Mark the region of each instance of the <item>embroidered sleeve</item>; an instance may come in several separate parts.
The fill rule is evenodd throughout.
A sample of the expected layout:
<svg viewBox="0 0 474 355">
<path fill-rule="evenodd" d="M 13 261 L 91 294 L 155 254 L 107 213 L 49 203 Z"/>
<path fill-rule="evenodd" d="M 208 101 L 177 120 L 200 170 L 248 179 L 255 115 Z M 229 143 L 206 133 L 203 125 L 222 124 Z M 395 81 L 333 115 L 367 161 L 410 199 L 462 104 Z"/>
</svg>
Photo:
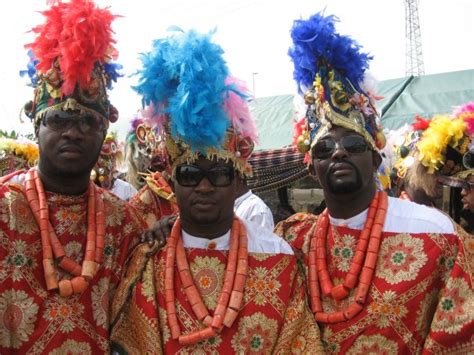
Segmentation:
<svg viewBox="0 0 474 355">
<path fill-rule="evenodd" d="M 278 354 L 304 354 L 308 353 L 315 354 L 324 354 L 319 328 L 312 313 L 309 308 L 305 291 L 305 286 L 301 272 L 296 272 L 293 285 L 293 292 L 284 316 L 284 322 L 273 353 Z"/>
<path fill-rule="evenodd" d="M 308 250 L 309 245 L 308 245 L 311 234 L 313 233 L 316 226 L 317 216 L 310 214 L 302 213 L 298 213 L 285 220 L 278 223 L 274 232 L 279 236 L 286 240 L 292 247 L 296 251 L 301 251 L 306 254 Z"/>
<path fill-rule="evenodd" d="M 118 288 L 113 301 L 112 310 L 111 341 L 112 343 L 111 348 L 115 351 L 121 354 L 162 354 L 162 350 L 161 337 L 159 323 L 158 307 L 156 303 L 155 276 L 154 258 L 153 257 L 155 250 L 145 243 L 138 246 L 132 254 L 127 265 L 127 270 Z"/>
<path fill-rule="evenodd" d="M 473 281 L 474 259 L 474 237 L 466 233 L 460 226 L 456 226 L 456 230 L 458 237 L 458 251 L 454 265 L 450 271 L 446 281 L 441 289 L 435 313 L 430 327 L 430 331 L 424 345 L 424 353 L 455 353 L 469 353 L 474 351 L 474 300 Z"/>
</svg>

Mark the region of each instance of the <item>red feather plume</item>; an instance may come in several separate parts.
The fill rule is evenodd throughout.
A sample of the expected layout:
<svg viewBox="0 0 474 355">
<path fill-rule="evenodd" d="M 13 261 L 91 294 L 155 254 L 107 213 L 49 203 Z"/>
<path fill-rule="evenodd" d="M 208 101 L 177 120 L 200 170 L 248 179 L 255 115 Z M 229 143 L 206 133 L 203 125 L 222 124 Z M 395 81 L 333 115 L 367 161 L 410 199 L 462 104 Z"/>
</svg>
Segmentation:
<svg viewBox="0 0 474 355">
<path fill-rule="evenodd" d="M 63 77 L 62 93 L 66 95 L 72 94 L 77 83 L 83 90 L 90 81 L 90 75 L 97 61 L 107 62 L 113 54 L 115 50 L 112 44 L 115 43 L 111 23 L 117 16 L 111 14 L 108 9 L 100 9 L 91 0 L 72 0 L 66 3 L 59 1 L 48 10 L 41 13 L 46 17 L 45 23 L 32 29 L 37 35 L 35 41 L 26 47 L 31 48 L 39 63 L 36 68 L 45 74 L 51 67 L 57 57 Z"/>
<path fill-rule="evenodd" d="M 416 122 L 411 125 L 413 129 L 413 130 L 417 131 L 419 130 L 423 131 L 427 129 L 430 123 L 430 120 L 427 120 L 422 117 L 417 115 L 415 118 Z"/>
</svg>

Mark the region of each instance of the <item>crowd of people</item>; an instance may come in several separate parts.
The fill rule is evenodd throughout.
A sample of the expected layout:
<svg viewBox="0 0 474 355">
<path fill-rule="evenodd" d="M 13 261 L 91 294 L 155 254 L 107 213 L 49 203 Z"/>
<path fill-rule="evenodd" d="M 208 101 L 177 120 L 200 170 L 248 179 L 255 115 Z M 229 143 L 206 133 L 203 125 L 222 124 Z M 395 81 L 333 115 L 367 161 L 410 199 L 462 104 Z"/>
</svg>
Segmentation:
<svg viewBox="0 0 474 355">
<path fill-rule="evenodd" d="M 324 205 L 318 213 L 296 213 L 275 225 L 271 210 L 246 184 L 253 171 L 249 160 L 259 136 L 249 106 L 250 94 L 245 84 L 233 76 L 223 57 L 223 48 L 208 34 L 176 29 L 166 37 L 154 39 L 151 50 L 142 54 L 136 89 L 144 105 L 132 122 L 125 143 L 120 144 L 109 126 L 118 119 L 118 112 L 108 99 L 112 85 L 120 76 L 111 24 L 116 16 L 88 0 L 54 1 L 43 14 L 46 21 L 33 29 L 35 40 L 28 45 L 30 61 L 27 72 L 35 92 L 23 110 L 34 126 L 35 141 L 6 138 L 0 139 L 0 266 L 0 354 L 106 354 L 218 353 L 389 354 L 448 353 L 474 353 L 474 239 L 470 234 L 469 215 L 474 208 L 474 101 L 454 109 L 451 114 L 416 119 L 414 124 L 386 138 L 375 104 L 377 96 L 365 77 L 371 59 L 351 37 L 336 32 L 337 17 L 320 13 L 293 22 L 289 54 L 294 64 L 294 78 L 305 105 L 304 119 L 298 121 L 295 143 L 303 154 L 308 172 L 316 178 L 324 194 Z M 443 185 L 457 192 L 457 212 L 452 217 L 438 208 Z M 462 216 L 467 226 L 456 224 Z"/>
</svg>

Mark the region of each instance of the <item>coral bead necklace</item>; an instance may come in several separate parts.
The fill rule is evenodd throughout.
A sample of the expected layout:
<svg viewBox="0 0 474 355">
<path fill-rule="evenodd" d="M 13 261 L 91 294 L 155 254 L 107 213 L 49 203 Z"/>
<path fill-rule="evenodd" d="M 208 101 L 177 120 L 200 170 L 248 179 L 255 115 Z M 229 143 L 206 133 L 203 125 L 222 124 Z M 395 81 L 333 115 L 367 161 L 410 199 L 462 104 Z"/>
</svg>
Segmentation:
<svg viewBox="0 0 474 355">
<path fill-rule="evenodd" d="M 96 185 L 90 182 L 88 195 L 87 230 L 86 249 L 82 265 L 80 265 L 66 255 L 64 248 L 58 238 L 50 221 L 48 203 L 44 188 L 36 169 L 34 167 L 27 172 L 24 185 L 25 188 L 24 193 L 40 230 L 43 258 L 43 266 L 47 290 L 59 289 L 60 296 L 68 297 L 74 294 L 84 292 L 87 287 L 90 280 L 95 276 L 98 266 L 103 260 L 103 256 L 105 229 L 105 219 L 103 202 L 96 190 Z M 72 275 L 72 279 L 63 279 L 58 281 L 57 273 L 55 269 L 55 265 Z"/>
<path fill-rule="evenodd" d="M 309 287 L 311 303 L 311 309 L 317 321 L 324 323 L 336 323 L 352 319 L 363 309 L 376 265 L 383 227 L 387 210 L 388 200 L 386 193 L 382 192 L 377 192 L 370 204 L 366 221 L 362 231 L 348 272 L 342 284 L 334 286 L 330 277 L 328 270 L 326 256 L 326 240 L 329 228 L 329 216 L 327 208 L 318 219 L 316 229 L 310 240 L 310 249 L 308 257 L 309 281 Z M 338 301 L 348 298 L 350 291 L 356 287 L 355 301 L 344 310 L 332 313 L 327 313 L 322 310 L 321 293 Z"/>
<path fill-rule="evenodd" d="M 213 316 L 210 315 L 193 280 L 183 243 L 181 237 L 181 223 L 178 217 L 173 227 L 167 242 L 167 251 L 165 269 L 165 298 L 168 320 L 172 338 L 179 341 L 183 345 L 194 344 L 214 336 L 222 330 L 224 326 L 231 328 L 237 316 L 242 304 L 244 287 L 248 270 L 248 260 L 247 237 L 245 228 L 239 220 L 234 217 L 231 230 L 229 254 L 222 289 Z M 178 270 L 183 289 L 187 299 L 197 319 L 207 326 L 203 329 L 182 335 L 176 312 L 174 279 L 175 263 Z"/>
</svg>

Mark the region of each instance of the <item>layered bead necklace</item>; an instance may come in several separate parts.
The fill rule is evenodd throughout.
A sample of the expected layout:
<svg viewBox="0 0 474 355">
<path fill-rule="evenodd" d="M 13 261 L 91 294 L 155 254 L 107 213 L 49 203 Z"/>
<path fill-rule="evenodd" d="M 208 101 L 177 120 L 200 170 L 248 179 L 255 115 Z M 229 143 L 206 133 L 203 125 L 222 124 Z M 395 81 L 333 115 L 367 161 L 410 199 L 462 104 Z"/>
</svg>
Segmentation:
<svg viewBox="0 0 474 355">
<path fill-rule="evenodd" d="M 372 280 L 377 261 L 383 227 L 387 210 L 388 202 L 387 194 L 383 192 L 377 192 L 370 204 L 366 221 L 358 241 L 355 253 L 351 262 L 350 268 L 342 284 L 334 286 L 328 271 L 326 255 L 327 255 L 326 242 L 330 224 L 328 209 L 324 211 L 318 219 L 316 229 L 310 240 L 310 249 L 308 257 L 309 281 L 309 287 L 311 302 L 311 309 L 317 321 L 324 323 L 336 323 L 349 320 L 362 311 Z M 337 301 L 341 301 L 349 296 L 350 292 L 356 285 L 355 298 L 353 303 L 341 311 L 330 313 L 323 312 L 321 293 L 326 297 L 330 297 Z"/>
<path fill-rule="evenodd" d="M 165 298 L 168 322 L 172 339 L 178 340 L 181 345 L 195 344 L 201 341 L 212 337 L 221 332 L 224 326 L 230 328 L 236 319 L 242 304 L 244 287 L 248 271 L 248 259 L 247 236 L 245 228 L 239 220 L 234 217 L 231 230 L 230 245 L 223 284 L 213 316 L 211 316 L 194 282 L 189 265 L 181 236 L 181 223 L 179 217 L 173 227 L 167 242 L 167 250 L 165 268 Z M 203 323 L 206 327 L 202 329 L 183 335 L 178 322 L 175 303 L 175 289 L 174 280 L 175 262 L 186 297 L 197 319 Z"/>
<path fill-rule="evenodd" d="M 24 185 L 25 189 L 24 193 L 40 230 L 43 259 L 43 266 L 47 290 L 59 289 L 60 296 L 66 297 L 83 292 L 87 289 L 89 281 L 95 276 L 99 265 L 103 260 L 103 256 L 105 229 L 105 219 L 103 202 L 96 190 L 95 184 L 90 182 L 88 193 L 87 230 L 86 249 L 82 265 L 80 265 L 65 254 L 64 248 L 58 238 L 50 221 L 48 203 L 44 187 L 36 169 L 32 168 L 27 172 Z M 74 276 L 70 279 L 58 280 L 56 266 Z"/>
</svg>

